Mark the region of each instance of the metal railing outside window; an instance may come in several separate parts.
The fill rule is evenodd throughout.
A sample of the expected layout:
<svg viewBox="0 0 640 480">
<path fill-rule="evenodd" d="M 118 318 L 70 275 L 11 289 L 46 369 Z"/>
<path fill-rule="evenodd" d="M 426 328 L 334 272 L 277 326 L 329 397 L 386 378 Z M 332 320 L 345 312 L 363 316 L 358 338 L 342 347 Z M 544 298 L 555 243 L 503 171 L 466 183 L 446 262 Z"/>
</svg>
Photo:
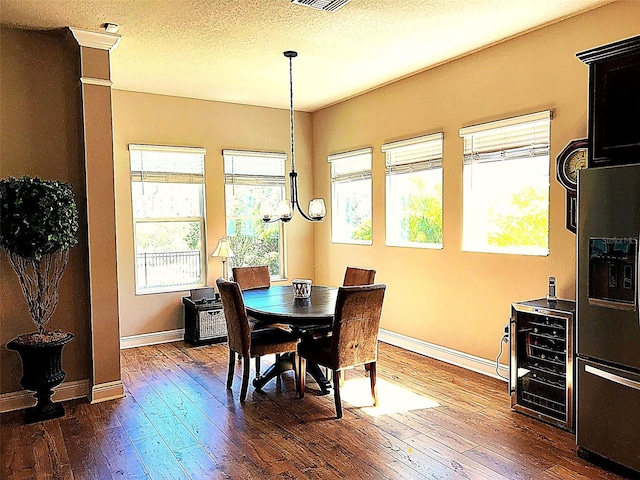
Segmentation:
<svg viewBox="0 0 640 480">
<path fill-rule="evenodd" d="M 202 266 L 201 255 L 199 251 L 183 251 L 179 252 L 154 252 L 138 253 L 136 256 L 137 270 L 138 274 L 137 279 L 137 288 L 156 287 L 163 287 L 196 283 L 200 280 L 202 273 Z"/>
</svg>

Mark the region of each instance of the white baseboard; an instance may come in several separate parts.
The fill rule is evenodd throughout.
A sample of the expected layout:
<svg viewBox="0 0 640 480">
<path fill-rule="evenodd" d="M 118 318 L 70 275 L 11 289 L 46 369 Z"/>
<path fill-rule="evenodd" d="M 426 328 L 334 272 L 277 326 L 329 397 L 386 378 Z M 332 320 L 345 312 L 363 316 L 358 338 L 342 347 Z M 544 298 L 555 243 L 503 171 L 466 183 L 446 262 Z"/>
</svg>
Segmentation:
<svg viewBox="0 0 640 480">
<path fill-rule="evenodd" d="M 7 393 L 0 395 L 0 413 L 3 413 L 12 411 L 25 409 L 35 405 L 36 401 L 33 396 L 34 392 L 25 390 Z M 86 398 L 89 393 L 90 380 L 80 380 L 82 381 L 64 382 L 54 389 L 54 393 L 52 397 L 52 401 L 65 401 L 80 398 Z"/>
<path fill-rule="evenodd" d="M 124 386 L 123 381 L 119 380 L 96 385 L 94 385 L 91 390 L 91 394 L 90 403 L 93 404 L 124 397 Z"/>
<path fill-rule="evenodd" d="M 496 373 L 495 361 L 489 360 L 451 349 L 386 330 L 380 329 L 379 340 L 384 342 L 458 366 L 489 376 L 506 381 Z M 184 339 L 184 328 L 175 330 L 130 336 L 121 338 L 121 349 L 178 341 Z M 508 366 L 500 364 L 499 371 L 503 376 L 508 377 Z"/>
<path fill-rule="evenodd" d="M 381 329 L 379 333 L 379 340 L 438 360 L 468 369 L 472 371 L 505 381 L 508 376 L 508 366 L 500 364 L 499 371 L 506 378 L 503 378 L 496 373 L 496 362 L 427 342 L 386 330 Z"/>
<path fill-rule="evenodd" d="M 176 330 L 164 331 L 145 334 L 121 337 L 120 342 L 120 348 L 125 349 L 149 345 L 179 341 L 184 339 L 184 329 L 178 329 Z"/>
</svg>

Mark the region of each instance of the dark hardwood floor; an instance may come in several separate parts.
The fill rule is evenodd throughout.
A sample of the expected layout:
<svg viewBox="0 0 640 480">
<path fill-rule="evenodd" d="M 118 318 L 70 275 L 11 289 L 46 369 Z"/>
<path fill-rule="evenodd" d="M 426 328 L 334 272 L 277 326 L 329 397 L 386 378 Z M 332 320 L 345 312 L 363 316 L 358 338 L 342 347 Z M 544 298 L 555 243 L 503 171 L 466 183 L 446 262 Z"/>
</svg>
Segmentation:
<svg viewBox="0 0 640 480">
<path fill-rule="evenodd" d="M 1 415 L 0 479 L 108 479 L 112 478 L 195 479 L 223 478 L 244 479 L 346 478 L 395 479 L 613 479 L 626 478 L 576 457 L 574 435 L 510 410 L 505 383 L 381 343 L 378 364 L 380 406 L 376 409 L 366 408 L 371 402 L 365 369 L 347 370 L 344 391 L 344 419 L 336 420 L 332 394 L 321 396 L 310 378 L 305 399 L 297 400 L 292 372 L 268 384 L 263 394 L 250 387 L 247 401 L 242 407 L 238 400 L 241 371 L 237 366 L 233 391 L 226 390 L 227 344 L 193 348 L 181 342 L 123 350 L 122 367 L 127 397 L 94 405 L 79 400 L 65 403 L 66 417 L 30 425 L 23 425 L 23 411 Z M 272 357 L 263 358 L 263 372 Z"/>
</svg>

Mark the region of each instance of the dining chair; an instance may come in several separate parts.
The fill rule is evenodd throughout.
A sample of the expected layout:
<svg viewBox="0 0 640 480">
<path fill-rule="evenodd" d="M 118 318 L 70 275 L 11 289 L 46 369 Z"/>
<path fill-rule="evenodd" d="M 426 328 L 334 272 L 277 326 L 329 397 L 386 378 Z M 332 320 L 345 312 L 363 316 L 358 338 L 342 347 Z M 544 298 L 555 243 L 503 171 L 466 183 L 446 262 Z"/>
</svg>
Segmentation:
<svg viewBox="0 0 640 480">
<path fill-rule="evenodd" d="M 334 398 L 337 418 L 342 418 L 343 414 L 340 393 L 340 376 L 343 369 L 360 365 L 369 365 L 370 387 L 375 406 L 378 402 L 376 379 L 377 346 L 379 325 L 386 286 L 382 283 L 372 285 L 340 287 L 337 295 L 334 320 L 331 336 L 317 339 L 305 338 L 298 344 L 298 356 L 297 383 L 299 398 L 304 398 L 305 388 L 306 362 L 309 361 L 333 370 Z"/>
<path fill-rule="evenodd" d="M 292 332 L 277 328 L 266 328 L 251 331 L 241 290 L 237 282 L 229 281 L 219 278 L 216 282 L 223 306 L 226 318 L 229 353 L 229 359 L 227 381 L 227 388 L 231 389 L 235 371 L 236 353 L 242 358 L 243 368 L 242 384 L 240 395 L 240 402 L 244 402 L 246 398 L 250 371 L 250 359 L 264 355 L 295 352 L 299 341 L 298 336 Z M 296 378 L 296 384 L 300 383 Z"/>
<path fill-rule="evenodd" d="M 242 291 L 263 288 L 269 288 L 271 285 L 271 279 L 269 269 L 267 265 L 260 265 L 262 266 L 233 267 L 232 270 L 233 281 L 238 283 Z M 260 320 L 249 316 L 249 322 L 251 330 L 258 330 L 266 327 Z M 255 359 L 255 364 L 256 378 L 260 378 L 261 368 L 261 359 L 258 355 Z M 289 330 L 289 327 L 279 326 L 281 328 Z"/>
<path fill-rule="evenodd" d="M 271 281 L 269 269 L 267 265 L 263 265 L 259 266 L 239 267 L 233 267 L 232 270 L 233 281 L 237 282 L 242 290 L 247 290 L 259 288 L 267 288 L 271 286 Z"/>
<path fill-rule="evenodd" d="M 369 285 L 374 284 L 376 274 L 376 270 L 350 266 L 347 265 L 343 282 L 343 286 Z M 342 387 L 344 383 L 344 370 L 341 375 L 340 383 Z M 368 365 L 365 365 L 365 370 L 368 370 Z"/>
<path fill-rule="evenodd" d="M 343 286 L 350 286 L 369 285 L 373 284 L 375 280 L 376 270 L 357 267 L 347 266 L 346 268 L 343 282 Z M 307 335 L 310 335 L 317 339 L 331 334 L 331 327 L 321 326 L 311 327 L 306 330 Z M 342 372 L 341 383 L 342 385 L 344 381 L 344 372 Z"/>
<path fill-rule="evenodd" d="M 358 267 L 346 266 L 345 274 L 343 282 L 343 286 L 369 285 L 373 284 L 375 280 L 376 270 L 370 269 L 366 269 Z"/>
</svg>

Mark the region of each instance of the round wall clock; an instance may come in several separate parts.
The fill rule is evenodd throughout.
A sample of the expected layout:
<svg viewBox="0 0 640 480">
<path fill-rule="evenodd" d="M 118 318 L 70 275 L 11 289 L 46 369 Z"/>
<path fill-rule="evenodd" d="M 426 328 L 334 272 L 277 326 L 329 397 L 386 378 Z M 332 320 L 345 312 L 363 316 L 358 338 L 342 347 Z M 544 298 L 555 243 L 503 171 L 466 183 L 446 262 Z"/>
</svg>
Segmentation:
<svg viewBox="0 0 640 480">
<path fill-rule="evenodd" d="M 575 192 L 577 188 L 577 174 L 578 170 L 587 167 L 588 151 L 588 143 L 585 138 L 580 140 L 573 140 L 561 151 L 556 160 L 556 172 L 557 180 L 569 191 Z"/>
</svg>

